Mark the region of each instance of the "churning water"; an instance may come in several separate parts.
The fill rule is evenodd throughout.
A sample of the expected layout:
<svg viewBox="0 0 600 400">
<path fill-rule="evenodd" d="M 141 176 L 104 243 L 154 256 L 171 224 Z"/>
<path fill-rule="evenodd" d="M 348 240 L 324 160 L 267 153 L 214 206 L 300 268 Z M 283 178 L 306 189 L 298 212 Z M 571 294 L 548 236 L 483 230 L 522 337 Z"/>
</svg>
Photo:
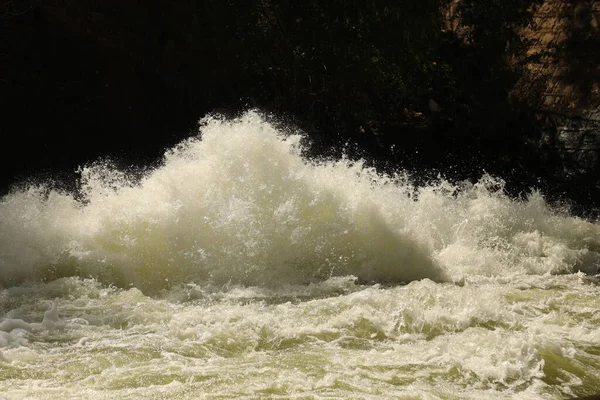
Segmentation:
<svg viewBox="0 0 600 400">
<path fill-rule="evenodd" d="M 135 179 L 102 163 L 81 170 L 81 191 L 76 195 L 38 186 L 12 192 L 0 200 L 0 397 L 8 399 L 213 399 L 221 398 L 382 399 L 559 399 L 600 392 L 600 283 L 600 225 L 550 209 L 539 192 L 522 201 L 511 200 L 503 193 L 502 182 L 486 176 L 474 184 L 452 185 L 446 182 L 416 189 L 404 176 L 383 176 L 355 161 L 313 162 L 303 159 L 300 135 L 283 135 L 253 111 L 235 120 L 205 118 L 200 137 L 187 140 L 166 153 L 163 164 Z"/>
</svg>

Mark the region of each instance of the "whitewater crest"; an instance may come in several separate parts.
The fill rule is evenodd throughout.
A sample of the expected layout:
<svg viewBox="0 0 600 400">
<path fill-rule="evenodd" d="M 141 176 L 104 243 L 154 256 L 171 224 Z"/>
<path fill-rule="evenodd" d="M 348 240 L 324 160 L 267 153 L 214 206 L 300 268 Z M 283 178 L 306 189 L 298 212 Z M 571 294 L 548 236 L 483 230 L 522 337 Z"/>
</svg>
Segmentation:
<svg viewBox="0 0 600 400">
<path fill-rule="evenodd" d="M 584 272 L 595 274 L 600 267 L 600 224 L 554 212 L 548 207 L 540 193 L 535 192 L 525 201 L 513 201 L 503 193 L 502 182 L 486 175 L 476 184 L 453 185 L 443 181 L 424 188 L 415 188 L 406 177 L 382 175 L 362 163 L 346 160 L 315 162 L 302 157 L 301 135 L 282 133 L 253 111 L 233 120 L 210 116 L 201 121 L 200 133 L 166 152 L 162 164 L 137 179 L 100 162 L 81 169 L 81 189 L 76 195 L 38 185 L 12 192 L 0 200 L 0 282 L 6 286 L 28 279 L 46 280 L 75 275 L 123 287 L 134 286 L 148 293 L 184 283 L 209 284 L 275 285 L 317 282 L 338 276 L 354 276 L 366 282 L 399 283 L 429 278 L 434 281 L 458 281 L 470 275 L 511 277 L 515 275 Z"/>
</svg>

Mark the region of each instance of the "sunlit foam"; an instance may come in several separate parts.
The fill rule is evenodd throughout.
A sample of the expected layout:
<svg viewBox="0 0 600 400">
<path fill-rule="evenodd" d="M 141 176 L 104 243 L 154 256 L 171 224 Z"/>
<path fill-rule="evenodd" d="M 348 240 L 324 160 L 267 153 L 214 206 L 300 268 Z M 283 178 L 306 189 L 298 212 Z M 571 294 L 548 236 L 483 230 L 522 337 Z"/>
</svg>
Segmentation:
<svg viewBox="0 0 600 400">
<path fill-rule="evenodd" d="M 282 133 L 255 112 L 248 112 L 236 120 L 208 117 L 202 120 L 200 133 L 166 152 L 162 165 L 135 180 L 101 161 L 81 169 L 81 189 L 76 195 L 37 185 L 4 196 L 0 204 L 0 283 L 9 284 L 29 279 L 50 279 L 73 275 L 96 278 L 121 287 L 135 286 L 145 291 L 154 291 L 180 283 L 232 283 L 246 285 L 274 285 L 317 282 L 336 276 L 354 276 L 363 281 L 398 283 L 428 278 L 435 281 L 458 281 L 469 275 L 502 276 L 521 274 L 569 273 L 580 270 L 596 274 L 600 264 L 600 224 L 554 213 L 536 191 L 525 201 L 513 201 L 504 194 L 502 181 L 486 176 L 474 184 L 452 185 L 445 181 L 417 189 L 404 177 L 382 175 L 362 163 L 345 160 L 315 163 L 302 157 L 301 135 Z"/>
</svg>

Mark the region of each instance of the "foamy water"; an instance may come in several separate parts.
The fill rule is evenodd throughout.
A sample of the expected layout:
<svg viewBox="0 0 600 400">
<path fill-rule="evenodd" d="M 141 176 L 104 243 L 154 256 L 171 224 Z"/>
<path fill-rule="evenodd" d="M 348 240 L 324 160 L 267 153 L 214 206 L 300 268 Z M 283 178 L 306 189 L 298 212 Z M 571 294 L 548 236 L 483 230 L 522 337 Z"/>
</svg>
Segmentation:
<svg viewBox="0 0 600 400">
<path fill-rule="evenodd" d="M 301 136 L 281 133 L 252 111 L 237 120 L 204 119 L 200 137 L 187 140 L 165 154 L 164 164 L 135 179 L 100 162 L 82 169 L 80 191 L 74 195 L 38 185 L 6 195 L 0 203 L 0 393 L 10 399 L 266 398 L 557 399 L 600 392 L 600 288 L 597 275 L 600 269 L 600 224 L 553 211 L 536 191 L 525 201 L 513 201 L 503 193 L 501 181 L 485 175 L 478 182 L 455 185 L 444 182 L 416 189 L 404 175 L 384 176 L 356 161 L 316 162 L 302 158 Z"/>
</svg>

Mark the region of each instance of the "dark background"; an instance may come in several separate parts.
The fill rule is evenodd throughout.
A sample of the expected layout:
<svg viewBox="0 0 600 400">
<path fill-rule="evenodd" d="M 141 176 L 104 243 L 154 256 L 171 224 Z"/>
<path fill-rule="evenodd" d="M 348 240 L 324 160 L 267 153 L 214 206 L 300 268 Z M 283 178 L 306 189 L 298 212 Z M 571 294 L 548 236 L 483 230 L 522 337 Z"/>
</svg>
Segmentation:
<svg viewBox="0 0 600 400">
<path fill-rule="evenodd" d="M 78 167 L 106 156 L 119 166 L 147 165 L 159 160 L 165 149 L 196 132 L 198 119 L 213 111 L 232 116 L 255 107 L 307 132 L 311 140 L 310 156 L 338 157 L 344 151 L 367 160 L 382 171 L 407 169 L 420 184 L 441 174 L 450 179 L 477 179 L 484 171 L 505 178 L 510 196 L 521 197 L 532 187 L 540 187 L 551 202 L 570 201 L 576 213 L 593 217 L 600 205 L 600 171 L 597 157 L 584 160 L 565 159 L 546 139 L 558 136 L 557 123 L 539 110 L 534 100 L 541 90 L 534 85 L 515 96 L 515 89 L 525 78 L 544 87 L 550 77 L 526 76 L 528 62 L 545 54 L 532 52 L 526 29 L 531 29 L 535 9 L 545 3 L 541 0 L 411 0 L 402 2 L 345 0 L 286 2 L 263 0 L 234 1 L 218 0 L 169 2 L 158 0 L 49 1 L 1 0 L 0 5 L 0 128 L 4 149 L 0 164 L 1 194 L 20 183 L 51 179 L 68 188 Z M 584 20 L 581 25 L 573 26 L 566 46 L 551 50 L 579 68 L 572 76 L 591 86 L 597 81 L 598 39 L 595 8 L 580 0 L 559 11 Z"/>
</svg>

